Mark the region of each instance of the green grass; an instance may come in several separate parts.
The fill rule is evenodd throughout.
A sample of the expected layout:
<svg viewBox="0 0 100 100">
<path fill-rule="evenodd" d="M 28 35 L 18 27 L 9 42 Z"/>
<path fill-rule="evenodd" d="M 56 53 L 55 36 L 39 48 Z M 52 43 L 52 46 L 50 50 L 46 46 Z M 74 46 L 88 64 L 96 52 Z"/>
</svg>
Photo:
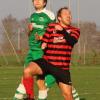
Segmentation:
<svg viewBox="0 0 100 100">
<path fill-rule="evenodd" d="M 100 100 L 100 84 L 99 86 L 100 82 L 100 67 L 98 66 L 80 66 L 76 67 L 76 65 L 74 68 L 73 66 L 71 71 L 73 84 L 77 90 L 79 94 L 82 99 L 80 100 Z M 8 66 L 4 65 L 6 66 L 0 66 L 0 100 L 12 100 L 12 98 L 17 87 L 19 82 L 20 82 L 20 78 L 22 74 L 23 68 L 22 66 Z M 51 88 L 49 92 L 48 99 L 49 100 L 63 100 L 63 98 L 59 89 L 55 83 L 54 87 Z M 37 86 L 35 86 L 36 96 L 37 94 Z"/>
<path fill-rule="evenodd" d="M 83 67 L 79 66 L 81 67 L 75 67 L 72 71 L 72 78 L 74 86 L 76 87 L 79 93 L 81 98 L 85 98 L 87 100 L 100 100 L 100 84 L 99 86 L 100 82 L 100 67 L 96 66 L 88 66 L 90 67 L 86 66 L 81 66 Z"/>
</svg>

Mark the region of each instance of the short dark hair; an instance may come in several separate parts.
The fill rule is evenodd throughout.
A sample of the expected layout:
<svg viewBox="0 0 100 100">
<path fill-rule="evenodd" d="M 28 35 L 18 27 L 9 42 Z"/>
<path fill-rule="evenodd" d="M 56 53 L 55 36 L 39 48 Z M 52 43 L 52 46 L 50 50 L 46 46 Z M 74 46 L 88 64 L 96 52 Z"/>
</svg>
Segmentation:
<svg viewBox="0 0 100 100">
<path fill-rule="evenodd" d="M 63 9 L 68 10 L 70 9 L 67 7 L 62 7 L 64 8 L 60 8 L 57 13 L 57 20 L 59 16 L 60 18 L 62 10 L 65 10 Z"/>
<path fill-rule="evenodd" d="M 44 0 L 45 4 L 44 6 L 45 8 L 47 4 L 47 0 Z"/>
</svg>

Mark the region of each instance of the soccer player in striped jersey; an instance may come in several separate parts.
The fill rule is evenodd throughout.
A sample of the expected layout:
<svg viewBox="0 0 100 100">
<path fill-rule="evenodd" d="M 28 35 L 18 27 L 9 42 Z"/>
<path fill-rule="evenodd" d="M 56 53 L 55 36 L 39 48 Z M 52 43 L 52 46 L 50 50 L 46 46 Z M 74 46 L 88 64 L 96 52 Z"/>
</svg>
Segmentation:
<svg viewBox="0 0 100 100">
<path fill-rule="evenodd" d="M 46 32 L 43 37 L 42 42 L 43 40 L 42 48 L 46 49 L 45 50 L 45 53 L 43 57 L 43 58 L 38 59 L 33 62 L 30 63 L 28 67 L 24 69 L 23 79 L 23 83 L 26 88 L 28 88 L 29 91 L 27 92 L 31 91 L 32 87 L 32 81 L 34 75 L 46 76 L 47 74 L 51 74 L 56 80 L 56 81 L 58 84 L 64 97 L 64 100 L 73 100 L 72 91 L 72 84 L 70 74 L 70 63 L 72 50 L 74 46 L 77 42 L 79 38 L 80 34 L 80 30 L 79 29 L 72 26 L 71 25 L 71 13 L 69 9 L 65 7 L 59 10 L 57 15 L 58 23 L 50 24 Z M 29 99 L 27 100 L 33 100 L 31 99 L 35 97 L 29 97 Z M 56 27 L 59 27 L 59 31 L 58 28 L 56 31 Z M 31 81 L 31 84 L 28 83 L 30 83 Z"/>
<path fill-rule="evenodd" d="M 34 7 L 36 11 L 37 12 L 35 12 L 30 16 L 29 21 L 30 21 L 29 26 L 29 31 L 30 31 L 28 35 L 29 37 L 29 41 L 28 39 L 29 45 L 29 50 L 25 60 L 25 67 L 27 67 L 29 63 L 33 61 L 34 60 L 41 58 L 43 54 L 43 50 L 41 48 L 41 39 L 46 30 L 47 27 L 49 23 L 54 22 L 55 20 L 55 18 L 54 13 L 53 13 L 45 8 L 47 3 L 47 0 L 32 0 Z M 23 99 L 24 93 L 25 95 L 28 90 L 27 88 L 25 89 L 24 85 L 23 87 L 23 82 L 20 84 L 19 85 L 17 89 L 14 97 L 13 100 L 18 100 Z M 39 92 L 40 94 L 42 92 L 43 94 L 44 92 L 45 98 L 47 93 L 46 88 L 44 84 L 44 81 L 42 79 L 38 79 L 40 80 L 37 80 L 37 83 L 40 90 Z M 33 92 L 33 93 L 31 93 L 32 95 L 32 97 L 34 97 L 34 92 L 32 89 L 31 91 L 28 92 L 32 92 Z M 29 84 L 34 85 L 33 82 L 34 84 L 34 79 L 30 80 L 32 81 L 32 84 L 30 82 Z M 41 99 L 41 97 L 39 93 L 39 95 L 39 99 Z"/>
</svg>

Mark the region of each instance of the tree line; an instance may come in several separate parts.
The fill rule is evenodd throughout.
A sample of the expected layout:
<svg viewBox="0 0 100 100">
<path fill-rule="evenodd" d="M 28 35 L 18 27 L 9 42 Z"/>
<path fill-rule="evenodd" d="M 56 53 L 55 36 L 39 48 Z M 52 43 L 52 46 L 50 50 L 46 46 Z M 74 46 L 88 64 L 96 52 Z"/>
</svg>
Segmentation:
<svg viewBox="0 0 100 100">
<path fill-rule="evenodd" d="M 9 37 L 14 46 L 14 47 L 17 51 L 18 48 L 18 44 L 19 42 L 17 42 L 20 41 L 20 44 L 19 45 L 20 45 L 20 49 L 24 50 L 28 48 L 28 42 L 27 44 L 28 38 L 27 34 L 28 32 L 28 27 L 27 29 L 28 20 L 27 18 L 19 21 L 20 20 L 18 20 L 11 15 L 10 15 L 6 17 L 2 20 L 2 24 L 4 26 L 3 31 L 0 31 L 0 37 L 2 37 L 1 41 L 0 42 L 3 50 L 7 51 L 7 47 L 8 49 L 9 47 L 10 46 L 6 35 L 7 33 Z M 80 25 L 79 25 L 81 33 L 79 42 L 76 46 L 74 52 L 80 52 L 82 54 L 84 53 L 84 49 L 85 49 L 85 53 L 93 53 L 95 54 L 100 53 L 100 30 L 97 30 L 97 26 L 96 23 L 92 22 L 88 22 L 80 21 Z M 77 23 L 73 23 L 73 25 L 77 26 Z M 20 35 L 20 39 L 18 40 L 18 35 L 19 37 Z M 2 25 L 1 27 L 2 30 Z M 5 29 L 6 31 L 4 31 Z M 6 34 L 4 33 L 6 32 Z"/>
</svg>

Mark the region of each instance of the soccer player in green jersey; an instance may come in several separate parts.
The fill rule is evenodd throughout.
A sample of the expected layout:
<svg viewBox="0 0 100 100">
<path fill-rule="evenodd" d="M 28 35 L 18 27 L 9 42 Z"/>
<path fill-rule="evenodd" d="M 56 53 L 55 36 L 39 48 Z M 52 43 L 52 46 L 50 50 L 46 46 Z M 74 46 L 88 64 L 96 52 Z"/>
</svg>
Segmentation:
<svg viewBox="0 0 100 100">
<path fill-rule="evenodd" d="M 34 60 L 41 58 L 43 54 L 43 50 L 41 48 L 41 41 L 42 37 L 45 32 L 48 25 L 50 23 L 55 21 L 55 17 L 53 13 L 51 11 L 47 10 L 46 9 L 45 7 L 47 3 L 47 0 L 33 0 L 33 4 L 36 11 L 37 12 L 34 12 L 31 16 L 29 20 L 30 22 L 28 26 L 29 27 L 29 31 L 30 31 L 28 35 L 29 37 L 29 41 L 28 39 L 29 45 L 29 50 L 25 60 L 25 67 L 27 67 L 29 63 L 33 61 Z M 38 76 L 38 78 L 37 83 L 40 91 L 39 92 L 39 96 L 38 96 L 40 100 L 41 100 L 41 97 L 42 99 L 43 100 L 44 100 L 43 97 L 44 94 L 44 97 L 45 99 L 47 96 L 47 92 L 46 88 L 44 84 L 44 80 L 42 79 L 40 79 L 42 78 Z M 13 100 L 18 100 L 23 99 L 23 95 L 26 94 L 26 90 L 23 85 L 23 83 L 19 84 L 19 85 L 17 89 L 14 97 Z M 42 95 L 43 93 L 42 98 L 41 95 L 41 93 Z M 34 92 L 33 94 L 32 96 L 35 97 L 33 96 L 34 94 Z M 35 79 L 31 80 L 34 81 L 34 80 Z M 33 83 L 32 85 L 34 85 Z"/>
</svg>

